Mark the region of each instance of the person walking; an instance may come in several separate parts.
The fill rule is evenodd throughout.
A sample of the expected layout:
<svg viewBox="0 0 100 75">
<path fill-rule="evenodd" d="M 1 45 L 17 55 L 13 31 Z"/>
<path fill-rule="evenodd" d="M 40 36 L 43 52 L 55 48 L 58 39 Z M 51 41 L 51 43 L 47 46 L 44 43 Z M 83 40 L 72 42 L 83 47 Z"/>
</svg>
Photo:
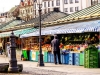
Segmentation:
<svg viewBox="0 0 100 75">
<path fill-rule="evenodd" d="M 0 50 L 1 56 L 3 54 L 3 50 L 1 46 L 0 48 Z"/>
<path fill-rule="evenodd" d="M 57 64 L 57 58 L 58 56 L 58 60 L 59 64 L 61 64 L 60 53 L 60 48 L 59 47 L 60 43 L 58 38 L 57 35 L 54 35 L 54 38 L 51 42 L 52 53 L 54 54 L 54 63 Z"/>
</svg>

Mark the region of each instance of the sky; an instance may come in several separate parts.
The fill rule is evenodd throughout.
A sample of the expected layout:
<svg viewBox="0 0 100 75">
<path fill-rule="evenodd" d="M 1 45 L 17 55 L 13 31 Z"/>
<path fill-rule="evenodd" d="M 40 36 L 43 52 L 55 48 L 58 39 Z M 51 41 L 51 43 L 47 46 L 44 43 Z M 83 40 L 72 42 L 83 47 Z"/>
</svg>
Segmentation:
<svg viewBox="0 0 100 75">
<path fill-rule="evenodd" d="M 3 12 L 9 11 L 10 9 L 16 5 L 19 5 L 20 1 L 21 0 L 0 0 L 0 13 Z"/>
</svg>

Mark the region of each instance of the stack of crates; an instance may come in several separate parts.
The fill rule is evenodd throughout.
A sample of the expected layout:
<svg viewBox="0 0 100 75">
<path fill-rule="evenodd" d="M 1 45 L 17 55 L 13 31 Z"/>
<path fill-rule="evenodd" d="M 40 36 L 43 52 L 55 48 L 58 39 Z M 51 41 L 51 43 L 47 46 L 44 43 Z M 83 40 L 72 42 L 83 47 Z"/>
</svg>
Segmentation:
<svg viewBox="0 0 100 75">
<path fill-rule="evenodd" d="M 63 53 L 65 54 L 61 54 L 61 63 L 64 64 L 68 64 L 69 57 L 69 53 Z"/>
<path fill-rule="evenodd" d="M 100 68 L 100 52 L 98 52 L 98 68 Z"/>
<path fill-rule="evenodd" d="M 51 57 L 50 62 L 53 63 L 54 63 L 54 54 L 51 53 L 50 55 Z"/>
<path fill-rule="evenodd" d="M 48 52 L 46 51 L 45 50 L 43 54 L 44 56 L 43 55 L 44 62 L 48 62 Z"/>
<path fill-rule="evenodd" d="M 27 50 L 22 50 L 22 54 L 25 59 L 28 60 Z"/>
<path fill-rule="evenodd" d="M 52 53 L 48 52 L 48 63 L 52 62 L 51 61 L 51 54 Z"/>
<path fill-rule="evenodd" d="M 80 53 L 75 53 L 74 56 L 74 65 L 75 65 L 79 66 L 80 62 Z"/>
<path fill-rule="evenodd" d="M 80 53 L 80 60 L 79 65 L 82 66 L 84 65 L 84 52 L 82 53 Z"/>
<path fill-rule="evenodd" d="M 65 64 L 68 64 L 69 62 L 69 53 L 66 53 L 64 56 Z"/>
<path fill-rule="evenodd" d="M 65 54 L 61 54 L 61 63 L 64 64 L 65 64 L 65 59 L 64 61 L 65 56 L 64 58 Z"/>
<path fill-rule="evenodd" d="M 69 53 L 69 60 L 68 64 L 70 65 L 74 65 L 74 53 Z"/>
<path fill-rule="evenodd" d="M 36 61 L 38 61 L 39 50 L 37 50 L 36 53 Z"/>
<path fill-rule="evenodd" d="M 89 47 L 85 49 L 84 54 L 84 67 L 87 68 L 98 68 L 98 50 L 99 49 L 95 48 L 95 46 L 89 46 Z"/>
</svg>

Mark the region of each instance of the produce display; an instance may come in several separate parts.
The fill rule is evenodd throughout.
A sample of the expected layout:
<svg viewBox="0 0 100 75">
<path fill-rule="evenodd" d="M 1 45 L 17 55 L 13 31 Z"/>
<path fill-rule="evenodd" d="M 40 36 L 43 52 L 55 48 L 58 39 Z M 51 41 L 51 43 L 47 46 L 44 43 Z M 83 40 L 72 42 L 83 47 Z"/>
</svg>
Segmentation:
<svg viewBox="0 0 100 75">
<path fill-rule="evenodd" d="M 88 47 L 88 44 L 95 44 L 97 46 L 99 42 L 100 37 L 99 33 L 83 33 L 79 34 L 62 34 L 60 35 L 59 33 L 58 38 L 60 41 L 60 47 L 59 45 L 60 49 L 61 50 L 65 50 L 77 52 L 81 51 L 85 51 L 83 50 Z M 27 49 L 30 50 L 28 49 L 33 50 L 39 50 L 39 41 L 38 43 L 39 38 L 37 37 L 30 37 L 32 38 L 28 38 L 25 40 L 26 44 L 25 42 L 26 46 L 25 44 L 25 49 Z M 42 36 L 42 43 L 41 41 L 42 46 L 42 50 L 45 51 L 51 51 L 51 42 L 53 38 L 51 37 L 53 36 Z"/>
<path fill-rule="evenodd" d="M 61 63 L 64 64 L 75 65 L 79 66 L 80 65 L 85 67 L 86 68 L 98 68 L 98 64 L 99 66 L 98 62 L 99 62 L 98 58 L 99 58 L 98 56 L 98 52 L 100 52 L 100 42 L 99 44 L 100 37 L 99 33 L 82 33 L 80 34 L 66 34 L 66 35 L 64 34 L 58 35 L 58 39 L 60 40 L 60 47 L 59 45 L 61 52 Z M 25 58 L 21 60 L 23 60 L 38 61 L 39 49 L 39 37 L 32 37 L 24 39 L 24 49 L 22 50 L 22 54 L 24 57 Z M 54 61 L 54 54 L 51 53 L 51 41 L 53 40 L 53 36 L 42 36 L 41 38 L 41 42 L 42 54 L 44 55 L 43 58 L 44 62 L 46 62 L 53 63 Z M 90 46 L 91 45 L 93 46 Z"/>
</svg>

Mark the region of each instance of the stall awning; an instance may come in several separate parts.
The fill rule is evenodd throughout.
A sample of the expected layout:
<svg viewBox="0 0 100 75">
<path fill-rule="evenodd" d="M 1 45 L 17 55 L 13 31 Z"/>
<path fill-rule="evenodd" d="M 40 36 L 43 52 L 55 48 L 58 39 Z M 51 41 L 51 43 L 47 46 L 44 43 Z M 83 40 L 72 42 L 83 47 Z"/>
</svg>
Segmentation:
<svg viewBox="0 0 100 75">
<path fill-rule="evenodd" d="M 14 35 L 18 37 L 20 36 L 18 35 L 27 34 L 33 32 L 37 30 L 36 28 L 25 28 L 27 29 L 22 29 L 14 31 Z M 6 32 L 0 33 L 0 38 L 5 37 L 9 37 L 11 34 L 11 30 L 10 32 Z"/>
<path fill-rule="evenodd" d="M 77 23 L 67 24 L 56 26 L 49 27 L 43 28 L 41 30 L 41 35 L 45 35 L 56 34 L 62 34 L 73 33 L 77 33 L 90 32 L 99 32 L 100 30 L 100 20 L 97 20 L 93 21 L 83 22 Z M 28 34 L 21 35 L 21 38 L 26 37 L 35 36 L 39 36 L 39 30 L 36 31 Z"/>
</svg>

